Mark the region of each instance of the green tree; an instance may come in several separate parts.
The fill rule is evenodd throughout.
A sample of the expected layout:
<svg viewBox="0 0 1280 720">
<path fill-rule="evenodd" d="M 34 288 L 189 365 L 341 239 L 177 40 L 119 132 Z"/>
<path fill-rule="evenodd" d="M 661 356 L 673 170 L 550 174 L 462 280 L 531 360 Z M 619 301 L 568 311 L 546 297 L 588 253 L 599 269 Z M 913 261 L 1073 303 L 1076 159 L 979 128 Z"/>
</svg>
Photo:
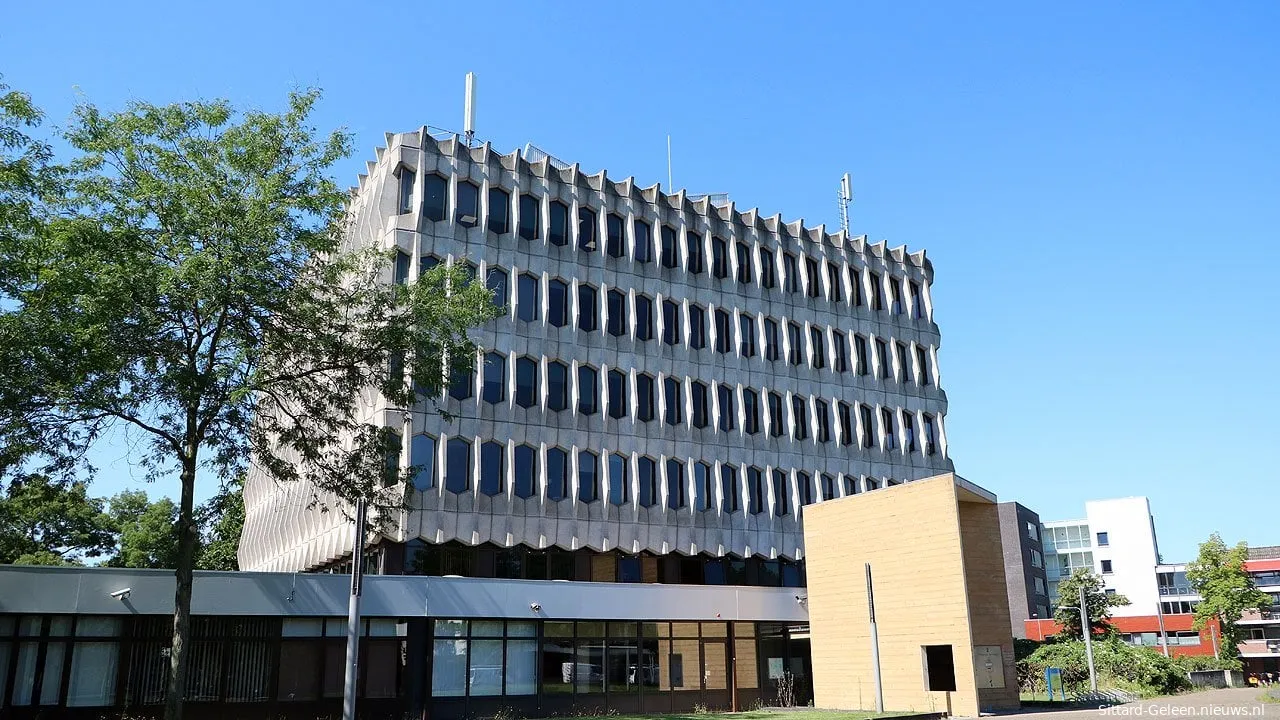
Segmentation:
<svg viewBox="0 0 1280 720">
<path fill-rule="evenodd" d="M 239 569 L 237 554 L 245 517 L 243 498 L 243 476 L 238 476 L 222 487 L 218 493 L 201 506 L 197 514 L 203 531 L 203 542 L 197 565 L 198 569 L 234 571 Z"/>
<path fill-rule="evenodd" d="M 85 482 L 59 483 L 40 475 L 33 475 L 11 482 L 0 501 L 0 563 L 50 565 L 81 564 L 83 558 L 96 558 L 110 552 L 115 545 L 114 527 L 100 498 L 89 497 Z"/>
<path fill-rule="evenodd" d="M 1197 558 L 1187 565 L 1186 575 L 1191 585 L 1201 599 L 1195 610 L 1194 628 L 1202 631 L 1211 619 L 1216 618 L 1220 626 L 1219 658 L 1230 659 L 1238 657 L 1238 645 L 1242 638 L 1237 624 L 1245 611 L 1269 605 L 1270 597 L 1258 589 L 1244 566 L 1248 555 L 1247 544 L 1243 541 L 1229 548 L 1218 533 L 1213 533 L 1208 540 L 1200 544 Z"/>
<path fill-rule="evenodd" d="M 108 560 L 106 565 L 114 567 L 174 569 L 178 560 L 177 507 L 171 499 L 163 497 L 151 502 L 145 491 L 135 490 L 118 493 L 109 502 L 109 513 L 119 533 L 119 548 L 117 554 Z"/>
<path fill-rule="evenodd" d="M 90 105 L 79 107 L 66 137 L 76 152 L 67 203 L 0 245 L 0 452 L 44 463 L 71 462 L 113 425 L 132 435 L 133 461 L 153 479 L 179 476 L 174 627 L 165 717 L 180 719 L 186 678 L 192 575 L 200 542 L 194 500 L 198 470 L 229 478 L 244 472 L 248 462 L 277 482 L 308 479 L 323 497 L 337 497 L 339 511 L 360 497 L 369 500 L 375 518 L 404 508 L 404 486 L 386 482 L 385 466 L 399 436 L 359 412 L 359 396 L 380 393 L 392 407 L 425 412 L 427 399 L 441 396 L 449 371 L 473 365 L 477 349 L 466 332 L 497 314 L 490 294 L 458 265 L 437 267 L 410 283 L 393 285 L 389 250 L 363 242 L 348 242 L 346 195 L 328 176 L 331 165 L 348 154 L 349 137 L 341 131 L 320 136 L 308 122 L 319 93 L 292 94 L 285 112 L 237 111 L 225 100 L 158 106 L 136 102 L 120 113 L 105 113 Z"/>
<path fill-rule="evenodd" d="M 1079 608 L 1079 594 L 1082 586 L 1085 592 L 1085 603 L 1088 613 L 1090 628 L 1093 634 L 1110 634 L 1113 630 L 1110 620 L 1112 616 L 1111 608 L 1129 605 L 1130 601 L 1123 595 L 1106 593 L 1103 579 L 1088 569 L 1081 569 L 1076 571 L 1071 577 L 1060 582 L 1058 589 L 1058 606 L 1055 610 L 1054 619 L 1061 629 L 1058 636 L 1069 639 L 1083 639 L 1082 626 Z"/>
</svg>

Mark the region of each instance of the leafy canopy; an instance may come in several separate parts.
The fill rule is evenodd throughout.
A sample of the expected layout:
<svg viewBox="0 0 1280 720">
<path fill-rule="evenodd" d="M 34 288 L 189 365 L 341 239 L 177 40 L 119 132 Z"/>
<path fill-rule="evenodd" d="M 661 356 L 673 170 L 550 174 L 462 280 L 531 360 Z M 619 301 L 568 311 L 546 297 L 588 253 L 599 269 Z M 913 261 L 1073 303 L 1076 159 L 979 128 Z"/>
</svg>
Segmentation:
<svg viewBox="0 0 1280 720">
<path fill-rule="evenodd" d="M 1087 612 L 1092 634 L 1110 634 L 1113 630 L 1110 620 L 1112 616 L 1111 608 L 1129 605 L 1130 601 L 1123 595 L 1106 593 L 1103 579 L 1091 571 L 1086 569 L 1076 570 L 1072 576 L 1060 582 L 1058 590 L 1058 606 L 1055 610 L 1054 619 L 1061 629 L 1059 635 L 1065 638 L 1082 639 L 1083 635 L 1079 606 L 1080 588 L 1084 589 Z"/>
<path fill-rule="evenodd" d="M 87 558 L 98 558 L 110 553 L 115 548 L 115 529 L 111 518 L 104 510 L 104 500 L 90 497 L 85 483 L 56 483 L 43 476 L 33 474 L 9 484 L 0 500 L 0 564 L 48 565 L 81 564 Z"/>
<path fill-rule="evenodd" d="M 1222 640 L 1219 644 L 1219 657 L 1233 658 L 1238 655 L 1238 644 L 1243 638 L 1237 624 L 1245 611 L 1267 606 L 1271 599 L 1269 595 L 1259 590 L 1245 568 L 1248 552 L 1247 544 L 1242 541 L 1229 548 L 1218 533 L 1213 533 L 1208 540 L 1200 544 L 1197 558 L 1187 565 L 1186 575 L 1191 586 L 1202 599 L 1196 608 L 1194 626 L 1198 630 L 1203 630 L 1211 619 L 1216 618 L 1220 625 Z"/>
</svg>

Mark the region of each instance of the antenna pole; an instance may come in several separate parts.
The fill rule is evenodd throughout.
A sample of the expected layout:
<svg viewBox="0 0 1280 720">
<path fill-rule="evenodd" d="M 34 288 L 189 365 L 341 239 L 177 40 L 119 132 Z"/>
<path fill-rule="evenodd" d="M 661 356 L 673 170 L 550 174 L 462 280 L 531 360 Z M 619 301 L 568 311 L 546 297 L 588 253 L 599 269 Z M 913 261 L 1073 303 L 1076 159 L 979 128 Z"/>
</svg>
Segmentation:
<svg viewBox="0 0 1280 720">
<path fill-rule="evenodd" d="M 842 230 L 847 238 L 849 232 L 849 221 L 848 206 L 852 200 L 851 177 L 849 173 L 845 173 L 842 178 L 838 196 Z"/>
<path fill-rule="evenodd" d="M 476 80 L 474 72 L 468 72 L 465 77 L 464 123 L 464 131 L 467 145 L 470 147 L 474 145 L 474 131 L 476 92 Z"/>
<path fill-rule="evenodd" d="M 671 137 L 669 133 L 667 136 L 667 153 L 668 175 L 668 183 L 667 192 L 669 193 L 673 192 L 674 188 L 672 177 L 672 166 L 671 143 Z"/>
</svg>

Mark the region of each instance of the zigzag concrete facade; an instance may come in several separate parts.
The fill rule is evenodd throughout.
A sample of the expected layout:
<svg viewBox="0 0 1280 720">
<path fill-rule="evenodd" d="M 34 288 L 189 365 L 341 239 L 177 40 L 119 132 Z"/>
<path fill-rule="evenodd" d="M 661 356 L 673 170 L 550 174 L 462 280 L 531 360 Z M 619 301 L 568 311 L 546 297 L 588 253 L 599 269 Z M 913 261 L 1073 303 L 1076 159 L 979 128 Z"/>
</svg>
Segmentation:
<svg viewBox="0 0 1280 720">
<path fill-rule="evenodd" d="M 471 263 L 505 305 L 505 314 L 475 335 L 487 354 L 471 378 L 459 378 L 444 398 L 455 419 L 416 412 L 411 420 L 370 397 L 368 415 L 404 432 L 403 464 L 424 467 L 413 483 L 412 511 L 397 521 L 388 541 L 692 555 L 803 559 L 803 506 L 951 471 L 945 432 L 946 399 L 936 361 L 940 339 L 929 292 L 934 272 L 923 251 L 912 252 L 736 208 L 731 202 L 637 186 L 538 154 L 538 160 L 432 136 L 426 131 L 390 135 L 353 192 L 353 243 L 400 250 L 387 282 L 410 280 L 434 262 Z M 279 487 L 252 470 L 245 491 L 247 517 L 240 566 L 256 570 L 307 570 L 329 565 L 349 553 L 350 525 L 337 513 L 310 510 L 311 487 Z"/>
</svg>

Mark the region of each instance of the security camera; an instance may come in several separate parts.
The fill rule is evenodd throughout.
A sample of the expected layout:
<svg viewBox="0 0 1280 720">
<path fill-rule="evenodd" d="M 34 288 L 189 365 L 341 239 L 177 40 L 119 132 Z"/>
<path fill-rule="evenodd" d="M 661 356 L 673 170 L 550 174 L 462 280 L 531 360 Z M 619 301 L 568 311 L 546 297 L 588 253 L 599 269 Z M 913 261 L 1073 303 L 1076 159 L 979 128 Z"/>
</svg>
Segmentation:
<svg viewBox="0 0 1280 720">
<path fill-rule="evenodd" d="M 535 602 L 530 603 L 530 610 L 536 613 L 541 611 L 542 607 L 539 603 Z"/>
<path fill-rule="evenodd" d="M 799 604 L 804 604 L 807 600 L 807 596 L 795 595 L 795 601 Z"/>
<path fill-rule="evenodd" d="M 131 592 L 131 588 L 124 588 L 119 590 L 111 592 L 110 596 L 118 600 L 122 601 L 128 598 Z"/>
</svg>

